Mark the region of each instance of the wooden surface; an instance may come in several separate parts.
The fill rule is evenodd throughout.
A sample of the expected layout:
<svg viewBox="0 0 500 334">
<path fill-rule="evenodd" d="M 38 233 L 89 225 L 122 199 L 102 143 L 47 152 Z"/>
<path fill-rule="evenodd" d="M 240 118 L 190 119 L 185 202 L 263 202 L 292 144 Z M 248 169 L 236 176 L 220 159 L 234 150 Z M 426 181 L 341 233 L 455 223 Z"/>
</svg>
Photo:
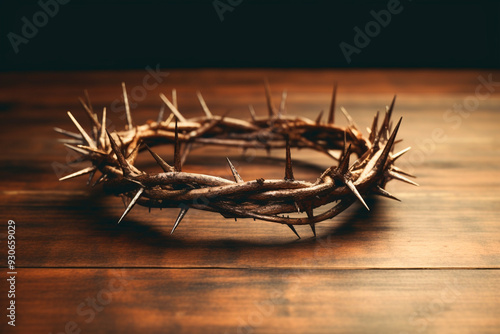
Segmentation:
<svg viewBox="0 0 500 334">
<path fill-rule="evenodd" d="M 151 211 L 137 206 L 120 225 L 115 225 L 124 208 L 119 198 L 102 196 L 100 187 L 88 188 L 85 177 L 60 183 L 52 165 L 73 158 L 58 141 L 53 126 L 74 130 L 65 112 L 70 110 L 84 120 L 84 113 L 77 100 L 87 88 L 96 110 L 120 100 L 122 80 L 130 90 L 142 86 L 147 72 L 13 73 L 0 75 L 1 172 L 2 257 L 6 257 L 7 220 L 15 220 L 17 244 L 16 329 L 7 326 L 5 314 L 1 316 L 0 332 L 22 333 L 113 333 L 498 333 L 500 329 L 500 194 L 500 85 L 491 86 L 491 95 L 473 104 L 480 77 L 500 81 L 499 71 L 357 70 L 174 70 L 132 110 L 137 124 L 156 118 L 160 104 L 159 93 L 178 88 L 180 110 L 188 117 L 202 114 L 194 92 L 201 90 L 212 111 L 219 115 L 231 109 L 231 116 L 249 118 L 247 104 L 253 104 L 258 113 L 265 114 L 263 79 L 268 76 L 276 103 L 283 89 L 288 89 L 288 113 L 315 118 L 320 110 L 328 108 L 333 80 L 339 81 L 338 106 L 344 106 L 362 129 L 370 125 L 374 113 L 389 104 L 394 93 L 398 95 L 394 116 L 403 116 L 399 148 L 413 146 L 413 152 L 401 159 L 400 166 L 418 175 L 419 189 L 393 180 L 387 189 L 403 202 L 369 198 L 370 213 L 357 204 L 333 220 L 317 224 L 318 238 L 313 238 L 309 227 L 298 226 L 299 240 L 284 226 L 250 220 L 225 220 L 219 215 L 191 210 L 173 236 L 169 234 L 178 210 Z M 244 157 L 239 150 L 208 148 L 193 151 L 184 169 L 231 178 L 224 157 L 229 156 L 245 179 L 284 176 L 283 152 L 275 151 L 268 160 L 264 152 L 251 151 Z M 306 151 L 292 151 L 296 178 L 313 180 L 332 162 L 322 155 Z M 7 305 L 6 260 L 2 260 L 1 296 L 2 310 Z M 107 113 L 115 126 L 122 127 L 123 106 L 116 104 L 117 112 Z M 455 104 L 472 103 L 467 113 L 447 113 Z M 157 170 L 151 158 L 144 155 L 139 164 L 145 170 Z M 162 156 L 172 159 L 172 148 L 158 149 Z M 337 121 L 346 124 L 339 111 Z M 484 86 L 478 93 L 489 92 Z M 87 305 L 96 298 L 93 308 Z"/>
</svg>

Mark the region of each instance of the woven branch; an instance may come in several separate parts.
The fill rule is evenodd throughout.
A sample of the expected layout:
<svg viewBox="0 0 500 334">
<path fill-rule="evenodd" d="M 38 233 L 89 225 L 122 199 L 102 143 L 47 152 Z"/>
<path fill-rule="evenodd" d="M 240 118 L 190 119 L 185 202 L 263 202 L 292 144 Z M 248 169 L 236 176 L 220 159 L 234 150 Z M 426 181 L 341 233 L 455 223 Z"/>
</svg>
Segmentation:
<svg viewBox="0 0 500 334">
<path fill-rule="evenodd" d="M 395 96 L 379 127 L 379 112 L 375 116 L 367 137 L 363 136 L 346 110 L 341 108 L 349 123 L 348 127 L 341 127 L 334 124 L 336 91 L 335 85 L 327 121 L 322 123 L 322 111 L 315 120 L 285 114 L 286 91 L 282 96 L 279 109 L 275 109 L 267 81 L 265 86 L 268 116 L 258 117 L 250 105 L 250 120 L 245 120 L 213 115 L 199 92 L 197 94 L 204 113 L 202 117 L 186 119 L 178 109 L 175 89 L 171 101 L 161 93 L 160 98 L 164 103 L 156 120 L 143 125 L 133 125 L 125 84 L 122 84 L 127 120 L 126 130 L 109 133 L 106 129 L 106 109 L 103 110 L 101 122 L 94 111 L 86 93 L 86 101 L 79 99 L 91 122 L 90 135 L 68 111 L 68 115 L 78 129 L 78 134 L 57 128 L 57 132 L 71 138 L 62 140 L 67 147 L 81 154 L 81 160 L 90 161 L 92 165 L 60 179 L 64 180 L 90 173 L 89 184 L 98 170 L 102 175 L 91 186 L 102 183 L 105 192 L 123 197 L 126 209 L 118 222 L 122 220 L 136 204 L 151 208 L 181 208 L 172 230 L 172 234 L 190 208 L 220 213 L 225 218 L 253 218 L 287 225 L 298 236 L 294 226 L 309 224 L 315 234 L 315 224 L 334 217 L 358 200 L 369 210 L 363 198 L 371 194 L 375 194 L 398 200 L 384 189 L 387 182 L 393 179 L 417 185 L 406 176 L 413 177 L 393 165 L 410 147 L 394 154 L 393 150 L 401 118 L 392 131 L 391 116 L 394 108 Z M 209 175 L 182 172 L 182 165 L 194 145 L 218 145 L 230 147 L 273 149 L 286 149 L 285 177 L 281 179 L 260 179 L 244 182 L 229 159 L 227 160 L 235 181 Z M 334 166 L 327 168 L 314 183 L 294 179 L 290 148 L 309 148 L 325 154 L 336 161 Z M 133 166 L 139 152 L 147 149 L 164 172 L 158 173 L 146 173 Z M 174 167 L 168 164 L 149 148 L 161 144 L 174 144 Z M 321 214 L 314 214 L 314 209 L 333 202 L 333 207 Z M 292 212 L 305 213 L 303 217 L 289 217 Z M 171 115 L 164 121 L 165 106 L 169 108 Z M 349 158 L 353 153 L 359 158 L 351 165 Z"/>
</svg>

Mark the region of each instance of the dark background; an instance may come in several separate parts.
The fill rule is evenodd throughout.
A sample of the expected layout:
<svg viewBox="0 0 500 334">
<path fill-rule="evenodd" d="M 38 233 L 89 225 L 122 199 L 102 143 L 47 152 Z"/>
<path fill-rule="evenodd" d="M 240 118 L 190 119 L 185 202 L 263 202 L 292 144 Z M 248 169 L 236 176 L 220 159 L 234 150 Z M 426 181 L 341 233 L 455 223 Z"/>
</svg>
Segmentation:
<svg viewBox="0 0 500 334">
<path fill-rule="evenodd" d="M 49 20 L 27 44 L 21 44 L 16 55 L 7 37 L 9 31 L 21 35 L 22 16 L 32 22 L 33 15 L 42 9 L 35 1 L 2 1 L 0 8 L 0 44 L 1 52 L 0 71 L 42 70 L 133 69 L 158 64 L 166 68 L 185 67 L 444 67 L 497 68 L 500 64 L 500 1 L 477 0 L 473 1 L 449 1 L 401 0 L 403 12 L 392 16 L 391 22 L 358 54 L 352 55 L 352 62 L 348 64 L 338 45 L 343 41 L 353 45 L 355 25 L 363 29 L 372 18 L 369 11 L 386 9 L 388 1 L 334 1 L 304 0 L 286 1 L 282 0 L 260 1 L 243 0 L 232 12 L 225 12 L 222 23 L 213 6 L 213 1 L 106 0 L 96 1 L 72 0 L 67 4 L 59 6 L 59 12 Z"/>
</svg>

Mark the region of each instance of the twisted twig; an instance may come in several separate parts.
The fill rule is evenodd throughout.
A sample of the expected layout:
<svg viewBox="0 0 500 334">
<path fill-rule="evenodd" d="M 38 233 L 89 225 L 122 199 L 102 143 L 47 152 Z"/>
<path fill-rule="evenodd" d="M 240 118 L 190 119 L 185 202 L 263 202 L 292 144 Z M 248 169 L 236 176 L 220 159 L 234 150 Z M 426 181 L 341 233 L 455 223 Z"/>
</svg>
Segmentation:
<svg viewBox="0 0 500 334">
<path fill-rule="evenodd" d="M 266 93 L 268 112 L 267 117 L 257 117 L 250 105 L 251 119 L 247 121 L 212 114 L 198 91 L 198 97 L 204 113 L 203 117 L 187 119 L 177 109 L 175 90 L 172 103 L 164 94 L 159 95 L 171 112 L 167 120 L 163 120 L 164 106 L 161 110 L 157 120 L 138 126 L 133 126 L 125 84 L 123 90 L 127 119 L 126 130 L 107 133 L 105 108 L 100 122 L 89 102 L 80 100 L 92 124 L 91 134 L 87 133 L 69 111 L 69 116 L 80 132 L 74 133 L 59 129 L 55 130 L 73 139 L 66 141 L 65 145 L 82 155 L 82 159 L 90 161 L 92 165 L 59 180 L 63 180 L 90 173 L 89 184 L 97 170 L 103 173 L 93 185 L 103 182 L 105 191 L 122 197 L 128 204 L 119 223 L 136 204 L 152 208 L 182 208 L 172 230 L 172 234 L 189 208 L 217 212 L 227 218 L 254 218 L 288 225 L 297 236 L 294 225 L 309 224 L 315 234 L 315 223 L 334 217 L 351 205 L 357 199 L 369 210 L 362 197 L 373 193 L 398 200 L 383 188 L 389 180 L 394 179 L 417 185 L 406 177 L 406 173 L 394 166 L 394 161 L 410 149 L 393 154 L 393 147 L 401 118 L 390 135 L 391 119 L 395 98 L 386 111 L 382 124 L 378 126 L 378 111 L 375 117 L 367 138 L 362 135 L 347 112 L 342 109 L 350 124 L 345 129 L 334 124 L 335 86 L 327 123 L 321 122 L 322 112 L 316 121 L 284 114 L 286 93 L 282 97 L 280 107 L 277 111 L 272 102 L 269 86 L 266 81 Z M 235 181 L 208 175 L 181 172 L 182 166 L 193 144 L 261 148 L 268 150 L 284 147 L 286 151 L 285 179 L 271 180 L 259 179 L 245 182 L 229 160 L 227 160 Z M 314 183 L 294 180 L 290 147 L 308 148 L 322 152 L 338 161 L 336 165 L 326 169 Z M 146 148 L 162 169 L 163 173 L 149 174 L 138 170 L 134 165 L 138 152 Z M 149 147 L 164 143 L 174 143 L 174 167 L 168 164 Z M 336 203 L 332 208 L 315 216 L 313 209 L 332 202 Z M 305 217 L 293 218 L 286 214 L 299 211 L 307 213 Z M 350 166 L 349 159 L 353 152 L 359 158 Z"/>
</svg>

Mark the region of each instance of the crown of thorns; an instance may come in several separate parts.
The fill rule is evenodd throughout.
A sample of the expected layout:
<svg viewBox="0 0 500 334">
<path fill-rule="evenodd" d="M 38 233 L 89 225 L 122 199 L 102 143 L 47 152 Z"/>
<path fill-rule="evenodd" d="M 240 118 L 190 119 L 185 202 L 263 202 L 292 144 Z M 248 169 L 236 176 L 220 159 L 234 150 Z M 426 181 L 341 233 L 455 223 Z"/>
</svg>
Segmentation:
<svg viewBox="0 0 500 334">
<path fill-rule="evenodd" d="M 369 210 L 363 198 L 372 193 L 400 201 L 384 189 L 387 182 L 393 179 L 417 185 L 406 176 L 413 177 L 395 166 L 395 161 L 410 149 L 409 147 L 397 153 L 393 153 L 401 118 L 392 131 L 391 117 L 396 97 L 386 109 L 384 119 L 379 127 L 379 111 L 375 115 L 367 137 L 363 136 L 346 110 L 341 108 L 349 126 L 343 127 L 334 124 L 334 114 L 337 85 L 334 86 L 327 122 L 322 121 L 323 111 L 314 121 L 303 117 L 287 115 L 285 111 L 286 91 L 282 96 L 279 109 L 274 107 L 267 80 L 265 86 L 268 114 L 262 117 L 257 116 L 252 106 L 249 106 L 251 119 L 247 120 L 213 115 L 198 91 L 197 95 L 205 116 L 187 119 L 178 111 L 176 91 L 172 90 L 172 101 L 160 93 L 163 104 L 156 121 L 150 121 L 142 125 L 133 125 L 126 87 L 122 84 L 127 123 L 123 131 L 108 132 L 106 128 L 106 108 L 103 109 L 101 122 L 94 110 L 86 93 L 86 100 L 79 99 L 91 122 L 90 135 L 68 110 L 68 115 L 80 133 L 74 133 L 55 127 L 56 131 L 70 138 L 60 140 L 69 148 L 81 154 L 79 161 L 90 161 L 91 166 L 61 178 L 65 180 L 90 173 L 88 184 L 96 185 L 102 182 L 105 192 L 123 197 L 126 208 L 118 222 L 119 224 L 136 204 L 151 208 L 181 208 L 172 230 L 172 234 L 190 208 L 220 213 L 225 218 L 252 218 L 286 225 L 300 238 L 293 225 L 309 224 L 315 236 L 315 224 L 334 217 L 358 200 Z M 259 179 L 248 181 L 243 180 L 229 159 L 227 160 L 235 181 L 211 175 L 182 172 L 182 166 L 193 145 L 220 145 L 230 147 L 273 149 L 284 148 L 286 152 L 285 174 L 283 179 Z M 299 148 L 309 148 L 323 153 L 335 160 L 335 165 L 328 168 L 313 183 L 294 179 L 290 147 Z M 139 152 L 147 149 L 161 169 L 161 173 L 146 173 L 133 166 Z M 173 167 L 149 148 L 161 144 L 174 144 Z M 314 213 L 314 208 L 333 203 L 331 208 L 319 214 Z M 164 121 L 165 105 L 172 113 Z M 358 159 L 350 165 L 350 155 L 354 153 Z M 98 171 L 102 174 L 92 183 L 93 177 Z M 299 217 L 289 217 L 293 213 L 304 213 Z"/>
</svg>

